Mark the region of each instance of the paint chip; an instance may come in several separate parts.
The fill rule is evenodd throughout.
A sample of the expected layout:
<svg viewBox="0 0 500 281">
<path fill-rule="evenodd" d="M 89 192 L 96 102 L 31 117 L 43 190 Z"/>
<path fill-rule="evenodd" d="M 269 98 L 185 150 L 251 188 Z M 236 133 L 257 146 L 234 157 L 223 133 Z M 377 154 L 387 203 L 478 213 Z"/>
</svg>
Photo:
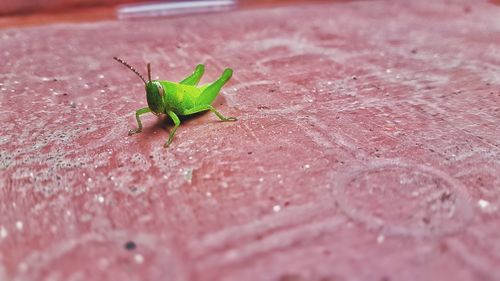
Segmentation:
<svg viewBox="0 0 500 281">
<path fill-rule="evenodd" d="M 281 210 L 281 206 L 279 205 L 274 205 L 273 207 L 273 211 L 276 212 L 282 211 Z"/>
<path fill-rule="evenodd" d="M 8 236 L 8 232 L 6 228 L 3 226 L 1 227 L 0 228 L 0 238 L 4 239 Z"/>
<path fill-rule="evenodd" d="M 15 225 L 16 225 L 16 227 L 20 232 L 23 228 L 23 222 L 21 221 L 17 221 Z"/>
<path fill-rule="evenodd" d="M 142 264 L 144 261 L 144 257 L 141 255 L 140 254 L 136 254 L 135 256 L 134 254 L 134 261 L 139 264 Z"/>
<path fill-rule="evenodd" d="M 383 235 L 379 235 L 377 238 L 377 243 L 379 243 L 379 244 L 384 242 L 385 238 L 385 236 Z"/>
</svg>

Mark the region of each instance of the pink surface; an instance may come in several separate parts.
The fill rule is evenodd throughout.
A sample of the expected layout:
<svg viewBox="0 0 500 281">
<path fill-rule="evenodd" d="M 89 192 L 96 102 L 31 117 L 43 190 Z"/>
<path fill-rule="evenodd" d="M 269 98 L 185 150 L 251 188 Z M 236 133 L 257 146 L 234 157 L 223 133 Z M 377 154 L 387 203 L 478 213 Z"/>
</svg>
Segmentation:
<svg viewBox="0 0 500 281">
<path fill-rule="evenodd" d="M 292 281 L 375 280 L 500 280 L 500 147 L 500 7 L 484 1 L 462 1 L 365 1 L 346 3 L 247 11 L 191 17 L 128 22 L 107 22 L 0 30 L 0 80 L 2 132 L 0 138 L 0 280 L 265 280 Z M 144 117 L 145 132 L 129 137 L 126 132 L 136 126 L 133 111 L 146 105 L 141 81 L 111 58 L 118 55 L 144 72 L 146 62 L 151 61 L 154 76 L 179 81 L 199 63 L 207 64 L 204 82 L 213 81 L 225 67 L 235 68 L 235 75 L 214 104 L 223 114 L 240 118 L 236 123 L 222 123 L 209 113 L 184 120 L 169 150 L 162 148 L 172 124 L 149 114 Z"/>
</svg>

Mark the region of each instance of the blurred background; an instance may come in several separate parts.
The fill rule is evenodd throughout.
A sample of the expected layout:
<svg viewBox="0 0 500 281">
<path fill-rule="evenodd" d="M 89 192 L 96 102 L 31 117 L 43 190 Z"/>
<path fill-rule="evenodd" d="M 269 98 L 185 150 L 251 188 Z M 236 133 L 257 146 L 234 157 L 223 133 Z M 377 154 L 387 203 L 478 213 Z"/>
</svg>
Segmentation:
<svg viewBox="0 0 500 281">
<path fill-rule="evenodd" d="M 127 0 L 19 0 L 15 1 L 0 1 L 0 27 L 34 25 L 57 22 L 70 22 L 89 21 L 111 19 L 116 17 L 123 18 L 132 18 L 148 16 L 163 16 L 217 11 L 238 8 L 254 8 L 302 3 L 323 2 L 335 2 L 332 0 L 314 0 L 310 1 L 302 0 L 213 0 L 150 1 Z M 149 12 L 144 14 L 144 9 Z M 156 13 L 152 11 L 156 9 Z"/>
</svg>

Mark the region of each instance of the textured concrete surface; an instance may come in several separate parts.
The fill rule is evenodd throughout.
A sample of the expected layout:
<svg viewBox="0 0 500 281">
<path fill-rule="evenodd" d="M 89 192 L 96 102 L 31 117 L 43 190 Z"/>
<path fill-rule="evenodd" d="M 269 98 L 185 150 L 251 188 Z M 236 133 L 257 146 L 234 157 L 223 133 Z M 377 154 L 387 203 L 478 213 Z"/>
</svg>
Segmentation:
<svg viewBox="0 0 500 281">
<path fill-rule="evenodd" d="M 280 281 L 373 280 L 500 280 L 500 198 L 500 7 L 491 2 L 449 1 L 369 1 L 236 12 L 172 19 L 49 26 L 0 30 L 0 122 L 0 280 L 276 280 Z M 239 117 L 238 123 L 222 123 L 209 113 L 185 119 L 169 149 L 163 148 L 171 122 L 146 114 L 143 133 L 129 137 L 126 132 L 136 126 L 133 111 L 146 105 L 144 91 L 139 79 L 111 58 L 118 55 L 145 73 L 146 62 L 152 62 L 153 76 L 179 81 L 199 63 L 207 64 L 205 82 L 211 81 L 230 65 L 236 73 L 214 105 L 226 115 Z"/>
</svg>

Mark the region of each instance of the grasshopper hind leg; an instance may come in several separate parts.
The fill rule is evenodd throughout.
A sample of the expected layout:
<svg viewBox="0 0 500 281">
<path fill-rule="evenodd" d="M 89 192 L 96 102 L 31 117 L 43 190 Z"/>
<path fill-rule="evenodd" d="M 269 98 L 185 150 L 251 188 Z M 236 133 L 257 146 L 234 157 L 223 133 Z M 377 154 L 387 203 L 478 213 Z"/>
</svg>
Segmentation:
<svg viewBox="0 0 500 281">
<path fill-rule="evenodd" d="M 186 85 L 197 86 L 203 75 L 205 70 L 205 68 L 203 64 L 200 64 L 196 66 L 195 70 L 191 75 L 187 77 L 179 83 L 182 84 Z"/>
<path fill-rule="evenodd" d="M 220 78 L 211 84 L 204 86 L 204 89 L 200 95 L 197 101 L 197 105 L 204 105 L 211 104 L 215 99 L 219 93 L 221 89 L 229 80 L 232 76 L 233 72 L 233 70 L 229 68 L 226 68 Z"/>
</svg>

